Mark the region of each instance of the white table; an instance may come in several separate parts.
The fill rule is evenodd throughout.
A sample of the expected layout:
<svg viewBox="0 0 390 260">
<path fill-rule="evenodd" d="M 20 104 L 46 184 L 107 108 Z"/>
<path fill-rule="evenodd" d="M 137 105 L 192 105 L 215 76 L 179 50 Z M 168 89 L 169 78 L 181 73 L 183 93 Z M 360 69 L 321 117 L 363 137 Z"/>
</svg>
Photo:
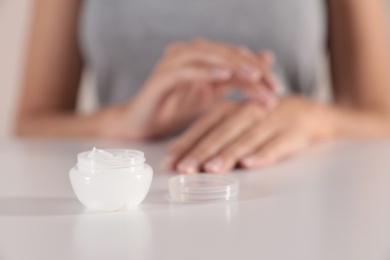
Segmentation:
<svg viewBox="0 0 390 260">
<path fill-rule="evenodd" d="M 242 191 L 237 202 L 188 205 L 170 204 L 167 198 L 167 180 L 174 175 L 158 170 L 158 163 L 164 152 L 165 144 L 118 143 L 70 140 L 54 141 L 13 141 L 0 143 L 0 260 L 7 260 L 110 259 L 197 260 L 218 259 L 315 260 L 360 260 L 390 259 L 390 141 L 358 141 L 324 145 L 313 148 L 294 158 L 267 169 L 250 172 L 238 172 L 234 173 L 240 181 Z M 156 172 L 149 195 L 139 208 L 125 212 L 99 213 L 86 211 L 75 198 L 68 179 L 68 171 L 76 162 L 76 153 L 90 149 L 95 145 L 103 148 L 116 147 L 126 147 L 140 149 L 146 152 L 147 159 Z"/>
</svg>

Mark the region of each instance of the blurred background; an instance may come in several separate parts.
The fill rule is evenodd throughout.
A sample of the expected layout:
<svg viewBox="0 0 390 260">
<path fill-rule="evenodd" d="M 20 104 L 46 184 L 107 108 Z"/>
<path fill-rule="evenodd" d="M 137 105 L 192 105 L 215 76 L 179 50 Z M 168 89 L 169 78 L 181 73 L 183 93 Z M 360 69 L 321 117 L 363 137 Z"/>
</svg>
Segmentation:
<svg viewBox="0 0 390 260">
<path fill-rule="evenodd" d="M 0 140 L 6 139 L 12 137 L 12 126 L 18 99 L 20 83 L 21 79 L 20 75 L 23 68 L 23 62 L 25 51 L 29 22 L 33 1 L 31 0 L 0 0 Z M 92 87 L 93 83 L 88 73 L 85 73 L 78 102 L 78 110 L 81 112 L 89 112 L 96 108 L 96 102 L 94 92 Z M 327 85 L 327 72 L 320 72 L 324 75 L 323 86 L 323 96 L 328 95 Z M 390 6 L 390 0 L 386 0 Z"/>
<path fill-rule="evenodd" d="M 17 97 L 20 77 L 21 63 L 23 56 L 23 46 L 25 42 L 28 17 L 32 0 L 11 0 L 13 1 L 0 0 L 0 85 L 1 90 L 0 95 L 0 140 L 9 137 L 11 131 L 12 119 L 16 105 L 15 101 Z"/>
</svg>

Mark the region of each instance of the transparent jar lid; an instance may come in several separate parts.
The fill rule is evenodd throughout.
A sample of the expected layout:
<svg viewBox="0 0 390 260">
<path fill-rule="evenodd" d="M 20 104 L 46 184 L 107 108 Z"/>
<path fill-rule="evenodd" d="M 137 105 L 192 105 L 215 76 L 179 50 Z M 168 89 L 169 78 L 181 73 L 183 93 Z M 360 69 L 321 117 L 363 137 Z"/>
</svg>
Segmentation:
<svg viewBox="0 0 390 260">
<path fill-rule="evenodd" d="M 175 202 L 203 202 L 225 200 L 223 201 L 235 199 L 239 193 L 239 183 L 237 179 L 233 177 L 211 174 L 198 174 L 194 175 L 181 175 L 174 177 L 169 180 L 169 191 L 170 199 Z"/>
</svg>

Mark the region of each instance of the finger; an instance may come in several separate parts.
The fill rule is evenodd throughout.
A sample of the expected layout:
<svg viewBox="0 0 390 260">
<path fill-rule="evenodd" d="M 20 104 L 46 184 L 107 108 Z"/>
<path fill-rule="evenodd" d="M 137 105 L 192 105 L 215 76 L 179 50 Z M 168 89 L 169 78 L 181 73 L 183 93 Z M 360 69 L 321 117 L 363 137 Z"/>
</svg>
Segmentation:
<svg viewBox="0 0 390 260">
<path fill-rule="evenodd" d="M 251 154 L 246 156 L 239 161 L 241 165 L 246 168 L 255 168 L 264 167 L 275 163 L 301 150 L 309 144 L 306 138 L 298 134 L 285 131 L 272 139 L 266 143 L 255 152 Z"/>
<path fill-rule="evenodd" d="M 263 61 L 266 65 L 271 66 L 273 65 L 275 61 L 275 57 L 273 53 L 274 52 L 268 51 L 270 50 L 267 50 L 263 51 L 257 52 L 257 55 L 259 59 Z"/>
<path fill-rule="evenodd" d="M 230 76 L 234 75 L 232 71 L 235 66 L 237 71 L 241 64 L 244 64 L 242 69 L 244 74 L 250 74 L 250 69 L 248 64 L 241 62 L 233 57 L 232 56 L 237 48 L 227 47 L 221 44 L 219 47 L 215 44 L 201 41 L 202 42 L 197 42 L 193 48 L 185 47 L 174 47 L 177 49 L 182 49 L 182 53 L 179 55 L 177 50 L 175 56 L 170 58 L 170 63 L 165 65 L 167 69 L 174 70 L 174 66 L 179 67 L 183 66 L 183 63 L 196 62 L 204 62 L 197 65 L 210 66 L 210 65 L 217 66 L 224 66 L 219 69 L 215 69 L 213 73 L 218 79 L 219 74 L 222 80 L 228 78 L 226 69 L 231 71 Z M 267 95 L 267 93 L 263 93 L 262 88 L 265 88 L 260 84 L 254 83 L 250 80 L 243 80 L 239 81 L 236 76 L 236 80 L 234 81 L 236 86 L 242 86 L 244 91 L 248 96 L 257 97 L 265 103 L 272 97 L 271 93 Z M 245 53 L 250 51 L 243 50 L 242 56 L 246 56 L 250 59 L 256 60 L 255 55 Z M 233 87 L 234 83 L 229 86 Z"/>
<path fill-rule="evenodd" d="M 216 124 L 218 123 L 228 114 L 235 108 L 237 104 L 232 102 L 224 102 L 219 104 L 207 114 L 199 119 L 195 123 L 191 125 L 189 129 L 173 142 L 170 146 L 168 151 L 168 155 L 164 158 L 163 163 L 164 168 L 168 169 L 173 168 L 176 164 L 193 145 Z"/>
<path fill-rule="evenodd" d="M 280 81 L 272 71 L 269 72 L 271 73 L 267 73 L 263 76 L 262 80 L 264 84 L 270 89 L 278 95 L 281 95 L 284 91 L 283 85 L 282 85 Z M 275 60 L 275 58 L 274 54 L 270 51 L 262 51 L 257 53 L 258 58 L 264 62 L 270 67 L 274 64 Z"/>
<path fill-rule="evenodd" d="M 173 68 L 169 69 L 160 71 L 160 75 L 155 79 L 160 86 L 165 86 L 165 88 L 172 88 L 178 85 L 184 85 L 189 83 L 198 82 L 206 83 L 207 82 L 223 82 L 228 80 L 231 76 L 231 71 L 224 68 L 213 68 L 201 66 L 183 66 L 174 70 Z"/>
<path fill-rule="evenodd" d="M 271 89 L 274 93 L 280 97 L 285 91 L 285 89 L 282 84 L 280 80 L 272 73 L 268 73 L 270 74 L 265 75 L 262 80 L 265 85 L 268 86 L 268 89 Z"/>
<path fill-rule="evenodd" d="M 258 83 L 245 83 L 246 87 L 243 88 L 243 92 L 254 101 L 258 102 L 259 103 L 265 108 L 268 110 L 272 110 L 278 104 L 278 100 L 276 95 L 275 94 L 270 88 L 265 82 L 261 81 Z"/>
<path fill-rule="evenodd" d="M 273 109 L 278 103 L 278 99 L 273 90 L 265 83 L 268 83 L 261 80 L 261 81 L 255 83 L 247 82 L 240 82 L 236 80 L 235 81 L 233 77 L 232 84 L 235 85 L 241 85 L 241 89 L 245 95 L 251 99 L 253 101 L 255 101 L 259 103 L 265 108 L 269 110 Z"/>
<path fill-rule="evenodd" d="M 196 40 L 191 42 L 191 44 L 178 42 L 172 44 L 167 48 L 166 53 L 163 60 L 164 66 L 172 67 L 176 67 L 191 64 L 197 64 L 213 66 L 226 67 L 230 69 L 234 69 L 239 67 L 243 63 L 232 57 L 231 52 L 234 48 L 226 44 L 222 44 L 218 47 L 206 41 L 200 40 Z"/>
<path fill-rule="evenodd" d="M 191 85 L 191 89 L 196 90 L 196 97 L 191 100 L 183 100 L 183 106 L 190 104 L 194 107 L 198 108 L 198 109 L 202 107 L 210 109 L 210 106 L 216 104 L 222 100 L 228 95 L 232 88 L 233 88 L 229 82 L 224 82 L 220 83 L 214 82 L 204 84 L 195 82 Z"/>
<path fill-rule="evenodd" d="M 263 72 L 262 70 L 265 66 L 260 63 L 259 59 L 248 49 L 244 47 L 239 48 L 225 43 L 221 43 L 200 39 L 192 41 L 192 43 L 196 49 L 197 48 L 210 52 L 218 54 L 227 58 L 236 71 L 236 75 L 240 79 L 245 81 L 254 82 L 260 80 Z"/>
<path fill-rule="evenodd" d="M 264 144 L 268 140 L 274 136 L 278 131 L 278 127 L 276 124 L 268 123 L 265 118 L 257 124 L 257 126 L 253 127 L 248 130 L 228 146 L 226 147 L 215 156 L 209 160 L 204 164 L 204 168 L 206 172 L 215 173 L 221 173 L 226 172 L 232 169 L 237 163 L 241 159 L 246 155 L 250 154 L 256 151 L 256 149 Z"/>
<path fill-rule="evenodd" d="M 204 100 L 210 104 L 216 101 L 225 96 L 228 91 L 229 84 L 227 83 L 214 83 L 207 86 L 203 86 L 203 88 L 205 91 L 204 96 L 208 98 Z"/>
<path fill-rule="evenodd" d="M 265 115 L 265 111 L 257 104 L 250 103 L 242 107 L 237 111 L 233 112 L 230 116 L 225 118 L 225 120 L 216 125 L 201 138 L 198 142 L 193 144 L 191 148 L 177 164 L 177 170 L 184 173 L 190 173 L 200 168 L 203 163 L 223 149 L 231 143 L 241 135 L 252 125 L 258 120 L 259 120 Z"/>
<path fill-rule="evenodd" d="M 262 78 L 269 74 L 271 74 L 270 67 L 273 63 L 274 57 L 272 53 L 267 51 L 256 54 L 244 46 L 235 47 L 230 45 L 203 40 L 197 40 L 192 43 L 198 48 L 204 49 L 209 52 L 217 53 L 228 57 L 234 69 L 233 79 L 235 79 L 236 86 L 240 87 L 249 98 L 260 99 L 264 101 L 264 103 L 271 107 L 275 105 L 275 97 L 273 85 L 267 86 L 267 83 L 274 83 L 273 78 L 262 81 Z M 265 91 L 262 89 L 268 89 Z"/>
<path fill-rule="evenodd" d="M 215 83 L 211 86 L 212 92 L 213 101 L 216 101 L 224 97 L 226 97 L 229 92 L 233 87 L 232 87 L 231 83 L 227 82 L 222 82 L 224 83 Z"/>
<path fill-rule="evenodd" d="M 189 48 L 183 49 L 183 51 L 167 57 L 164 66 L 175 67 L 189 65 L 203 64 L 211 66 L 216 66 L 232 68 L 231 63 L 227 58 L 214 52 L 212 52 L 193 47 Z"/>
<path fill-rule="evenodd" d="M 237 74 L 238 78 L 244 82 L 256 82 L 260 80 L 263 76 L 269 72 L 269 67 L 273 64 L 274 60 L 274 56 L 272 52 L 268 51 L 260 52 L 256 54 L 249 49 L 245 46 L 234 46 L 229 44 L 223 43 L 214 42 L 200 39 L 202 40 L 195 40 L 194 43 L 196 47 L 215 53 L 219 53 L 229 57 L 235 67 Z"/>
<path fill-rule="evenodd" d="M 238 74 L 238 76 L 242 81 L 253 82 L 259 81 L 261 78 L 269 72 L 269 68 L 271 64 L 268 64 L 267 60 L 258 58 L 257 55 L 248 48 L 244 46 L 238 46 L 240 47 L 236 48 L 235 53 L 239 59 L 245 59 L 246 63 L 241 69 Z M 247 66 L 253 67 L 257 67 L 260 71 L 261 72 L 259 78 L 255 78 L 251 77 L 250 73 Z"/>
<path fill-rule="evenodd" d="M 194 39 L 190 44 L 193 49 L 199 50 L 203 51 L 207 53 L 214 53 L 214 54 L 224 58 L 225 60 L 229 62 L 229 64 L 233 66 L 235 69 L 240 67 L 244 61 L 236 59 L 237 58 L 232 55 L 234 46 L 224 43 L 218 43 L 203 39 Z"/>
</svg>

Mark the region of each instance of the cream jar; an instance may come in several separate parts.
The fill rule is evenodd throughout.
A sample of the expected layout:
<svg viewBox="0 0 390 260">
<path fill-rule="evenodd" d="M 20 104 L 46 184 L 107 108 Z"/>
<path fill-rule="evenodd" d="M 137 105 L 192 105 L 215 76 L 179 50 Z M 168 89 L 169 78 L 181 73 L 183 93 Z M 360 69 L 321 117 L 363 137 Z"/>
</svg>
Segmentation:
<svg viewBox="0 0 390 260">
<path fill-rule="evenodd" d="M 95 148 L 91 151 L 83 152 L 77 155 L 77 165 L 70 170 L 70 178 L 72 187 L 77 197 L 82 204 L 88 208 L 103 211 L 112 211 L 134 207 L 140 204 L 146 196 L 150 187 L 153 175 L 153 170 L 145 161 L 144 153 L 135 150 L 119 149 L 100 150 Z"/>
</svg>

